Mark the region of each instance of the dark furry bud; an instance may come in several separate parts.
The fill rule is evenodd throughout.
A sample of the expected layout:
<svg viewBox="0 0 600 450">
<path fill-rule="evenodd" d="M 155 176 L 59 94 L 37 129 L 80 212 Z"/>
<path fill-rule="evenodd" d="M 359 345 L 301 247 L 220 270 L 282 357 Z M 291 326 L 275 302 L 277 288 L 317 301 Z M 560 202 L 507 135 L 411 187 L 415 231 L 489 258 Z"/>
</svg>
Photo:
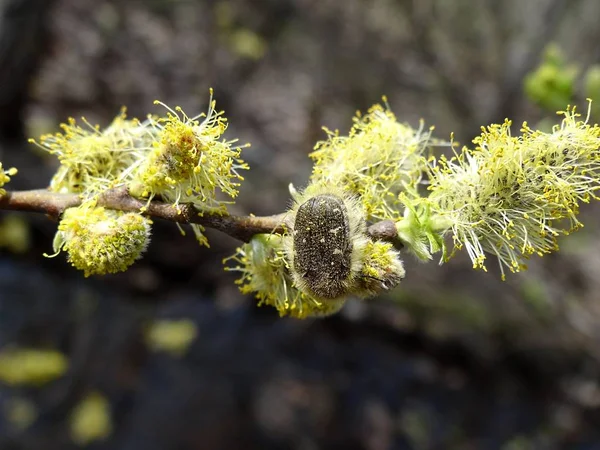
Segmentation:
<svg viewBox="0 0 600 450">
<path fill-rule="evenodd" d="M 352 242 L 350 234 L 350 227 L 347 208 L 341 198 L 332 194 L 322 194 L 311 198 L 299 206 L 295 217 L 293 243 L 294 247 L 294 269 L 304 281 L 306 287 L 319 297 L 326 299 L 332 299 L 345 295 L 347 288 L 347 281 L 351 275 L 352 263 Z"/>
</svg>

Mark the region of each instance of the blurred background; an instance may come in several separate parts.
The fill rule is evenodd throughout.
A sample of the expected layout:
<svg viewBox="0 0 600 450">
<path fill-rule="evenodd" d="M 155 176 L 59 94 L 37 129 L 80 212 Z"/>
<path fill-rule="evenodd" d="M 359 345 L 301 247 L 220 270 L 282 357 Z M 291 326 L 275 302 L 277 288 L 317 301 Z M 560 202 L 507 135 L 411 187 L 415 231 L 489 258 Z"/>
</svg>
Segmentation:
<svg viewBox="0 0 600 450">
<path fill-rule="evenodd" d="M 531 261 L 529 270 L 502 282 L 497 272 L 475 272 L 464 255 L 443 266 L 406 257 L 407 279 L 390 295 L 365 302 L 351 301 L 339 315 L 322 320 L 286 320 L 237 291 L 232 273 L 223 272 L 221 260 L 235 251 L 238 241 L 210 231 L 211 249 L 201 248 L 169 223 L 156 223 L 153 241 L 146 257 L 124 274 L 86 279 L 66 263 L 64 255 L 48 260 L 56 224 L 41 215 L 0 212 L 0 449 L 367 449 L 600 449 L 600 209 L 592 203 L 581 209 L 585 228 L 561 242 L 560 253 Z M 288 207 L 287 184 L 305 185 L 312 167 L 307 156 L 317 140 L 326 138 L 321 126 L 348 132 L 355 110 L 365 110 L 386 95 L 399 120 L 417 127 L 421 118 L 444 140 L 454 131 L 456 140 L 468 145 L 481 126 L 509 118 L 546 129 L 559 120 L 554 112 L 574 103 L 585 109 L 587 96 L 600 101 L 600 2 L 593 0 L 453 0 L 1 0 L 0 5 L 0 162 L 20 169 L 9 186 L 15 190 L 45 187 L 57 163 L 25 141 L 54 130 L 68 117 L 82 117 L 105 127 L 125 104 L 131 117 L 159 111 L 152 100 L 183 107 L 191 115 L 206 110 L 209 86 L 231 122 L 227 137 L 253 143 L 243 154 L 250 167 L 234 213 L 275 214 Z M 600 109 L 592 108 L 592 121 L 600 120 Z"/>
</svg>

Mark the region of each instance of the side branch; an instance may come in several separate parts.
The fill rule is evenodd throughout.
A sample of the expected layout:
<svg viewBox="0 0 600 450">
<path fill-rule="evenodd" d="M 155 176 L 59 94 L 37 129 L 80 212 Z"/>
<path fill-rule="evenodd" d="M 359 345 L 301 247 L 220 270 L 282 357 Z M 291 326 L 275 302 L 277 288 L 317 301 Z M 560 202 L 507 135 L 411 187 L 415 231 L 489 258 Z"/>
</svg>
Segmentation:
<svg viewBox="0 0 600 450">
<path fill-rule="evenodd" d="M 185 224 L 194 223 L 218 230 L 236 239 L 247 242 L 256 234 L 267 233 L 283 233 L 285 213 L 269 216 L 244 216 L 222 215 L 200 211 L 190 204 L 182 204 L 176 207 L 169 203 L 157 201 L 147 202 L 133 197 L 128 193 L 126 188 L 117 188 L 106 191 L 98 199 L 98 206 L 129 212 L 138 212 L 144 209 L 144 214 L 150 217 Z M 13 210 L 44 213 L 57 220 L 66 208 L 79 206 L 83 200 L 76 194 L 60 194 L 41 189 L 25 191 L 7 191 L 5 195 L 0 195 L 0 210 Z M 382 221 L 369 227 L 368 234 L 373 238 L 396 242 L 397 236 L 393 221 Z"/>
</svg>

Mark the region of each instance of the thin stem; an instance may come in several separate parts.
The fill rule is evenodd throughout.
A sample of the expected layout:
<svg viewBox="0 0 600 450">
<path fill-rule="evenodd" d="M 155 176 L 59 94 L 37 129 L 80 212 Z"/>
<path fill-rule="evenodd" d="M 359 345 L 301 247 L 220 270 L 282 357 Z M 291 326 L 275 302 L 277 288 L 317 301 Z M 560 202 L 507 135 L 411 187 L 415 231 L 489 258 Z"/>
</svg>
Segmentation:
<svg viewBox="0 0 600 450">
<path fill-rule="evenodd" d="M 247 242 L 256 234 L 269 233 L 281 233 L 285 231 L 284 225 L 285 213 L 269 216 L 246 216 L 222 215 L 200 211 L 190 204 L 182 204 L 177 207 L 171 204 L 154 200 L 149 203 L 130 196 L 126 188 L 117 188 L 106 191 L 98 199 L 97 204 L 107 208 L 129 212 L 138 212 L 144 209 L 144 214 L 150 217 L 184 224 L 194 223 L 218 230 L 236 239 Z M 7 191 L 5 195 L 0 195 L 0 210 L 13 210 L 44 213 L 57 220 L 66 208 L 79 206 L 83 200 L 76 194 L 60 194 L 41 189 L 25 191 Z M 367 233 L 374 238 L 393 242 L 397 238 L 393 221 L 382 221 L 370 226 Z"/>
</svg>

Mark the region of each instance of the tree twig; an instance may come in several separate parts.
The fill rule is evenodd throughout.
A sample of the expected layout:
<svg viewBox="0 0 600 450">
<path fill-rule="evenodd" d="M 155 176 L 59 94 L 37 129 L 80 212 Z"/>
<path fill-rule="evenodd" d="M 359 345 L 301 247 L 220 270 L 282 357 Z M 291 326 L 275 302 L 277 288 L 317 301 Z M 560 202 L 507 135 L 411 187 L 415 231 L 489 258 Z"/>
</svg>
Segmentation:
<svg viewBox="0 0 600 450">
<path fill-rule="evenodd" d="M 172 204 L 154 200 L 149 202 L 132 197 L 124 187 L 107 190 L 98 198 L 97 205 L 112 209 L 129 212 L 140 212 L 144 207 L 144 214 L 150 217 L 185 224 L 198 224 L 215 229 L 244 242 L 249 242 L 254 235 L 264 233 L 275 233 L 280 234 L 285 231 L 284 225 L 285 213 L 269 216 L 240 216 L 202 212 L 190 204 L 182 204 L 176 207 Z M 65 209 L 81 205 L 82 199 L 76 194 L 66 194 L 54 193 L 44 189 L 23 191 L 7 191 L 5 195 L 0 195 L 0 210 L 13 210 L 44 213 L 57 220 Z M 368 229 L 368 234 L 374 238 L 393 242 L 398 245 L 394 222 L 387 220 L 371 225 Z"/>
</svg>

